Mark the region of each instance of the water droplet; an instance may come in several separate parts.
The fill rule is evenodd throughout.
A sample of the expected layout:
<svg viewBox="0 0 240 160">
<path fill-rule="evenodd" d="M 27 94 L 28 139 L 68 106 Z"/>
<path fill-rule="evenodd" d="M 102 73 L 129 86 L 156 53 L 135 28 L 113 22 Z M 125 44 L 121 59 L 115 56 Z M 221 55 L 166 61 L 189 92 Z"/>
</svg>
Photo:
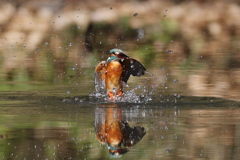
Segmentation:
<svg viewBox="0 0 240 160">
<path fill-rule="evenodd" d="M 140 89 L 142 87 L 140 85 L 136 85 L 136 88 Z"/>
<path fill-rule="evenodd" d="M 142 112 L 142 117 L 145 117 L 145 111 Z"/>
<path fill-rule="evenodd" d="M 60 16 L 57 17 L 60 18 Z"/>
<path fill-rule="evenodd" d="M 113 93 L 116 94 L 116 88 L 115 86 L 112 90 Z"/>
<path fill-rule="evenodd" d="M 170 42 L 173 42 L 173 40 L 170 40 Z"/>
<path fill-rule="evenodd" d="M 82 28 L 79 26 L 78 26 L 77 25 L 78 29 Z"/>
<path fill-rule="evenodd" d="M 114 7 L 110 7 L 110 10 L 114 9 L 112 8 Z"/>
<path fill-rule="evenodd" d="M 144 38 L 145 33 L 143 29 L 139 29 L 137 30 L 138 34 L 138 38 L 141 38 L 139 39 Z"/>
<path fill-rule="evenodd" d="M 138 13 L 134 13 L 133 15 L 134 17 L 138 16 Z"/>
<path fill-rule="evenodd" d="M 72 46 L 72 43 L 69 43 L 69 46 Z"/>
<path fill-rule="evenodd" d="M 25 49 L 26 45 L 26 44 L 24 44 L 23 46 Z"/>
<path fill-rule="evenodd" d="M 167 8 L 165 11 L 168 12 Z"/>
<path fill-rule="evenodd" d="M 177 83 L 179 81 L 176 79 L 174 79 L 174 83 Z"/>
<path fill-rule="evenodd" d="M 166 17 L 166 14 L 164 14 L 163 17 Z"/>
<path fill-rule="evenodd" d="M 66 92 L 67 93 L 69 93 L 67 94 L 71 93 L 68 89 Z"/>
<path fill-rule="evenodd" d="M 50 43 L 46 42 L 45 41 L 45 45 L 48 45 Z"/>
<path fill-rule="evenodd" d="M 170 54 L 174 52 L 171 50 L 167 50 L 166 53 L 170 53 Z"/>
</svg>

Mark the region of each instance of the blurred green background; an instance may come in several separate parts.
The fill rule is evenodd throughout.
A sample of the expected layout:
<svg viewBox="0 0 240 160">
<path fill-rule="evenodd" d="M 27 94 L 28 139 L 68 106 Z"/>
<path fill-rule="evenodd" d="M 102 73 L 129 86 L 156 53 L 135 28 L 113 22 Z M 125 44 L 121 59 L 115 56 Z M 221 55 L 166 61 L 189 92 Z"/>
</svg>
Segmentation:
<svg viewBox="0 0 240 160">
<path fill-rule="evenodd" d="M 108 51 L 113 48 L 119 48 L 145 65 L 149 73 L 143 79 L 160 91 L 165 90 L 169 95 L 173 92 L 186 95 L 222 97 L 230 99 L 238 100 L 239 94 L 239 49 L 240 24 L 238 18 L 240 11 L 239 1 L 210 1 L 206 0 L 190 1 L 158 1 L 154 0 L 134 1 L 116 1 L 118 0 L 100 2 L 92 1 L 80 1 L 62 0 L 50 1 L 20 0 L 16 1 L 1 1 L 0 11 L 0 82 L 0 91 L 47 90 L 51 87 L 55 86 L 59 87 L 69 85 L 69 91 L 78 92 L 80 87 L 85 91 L 85 95 L 94 91 L 92 80 L 94 74 L 93 69 L 99 61 L 106 60 Z M 179 85 L 170 86 L 174 79 Z M 167 91 L 164 85 L 169 86 Z M 55 89 L 61 91 L 66 89 Z M 174 88 L 175 91 L 168 91 Z"/>
<path fill-rule="evenodd" d="M 127 159 L 217 159 L 239 159 L 239 127 L 240 69 L 240 23 L 239 19 L 240 11 L 240 0 L 196 0 L 192 1 L 184 0 L 137 0 L 131 1 L 107 0 L 103 1 L 73 0 L 14 0 L 10 1 L 0 1 L 0 147 L 0 159 L 108 159 L 109 155 L 106 146 L 102 145 L 95 139 L 94 122 L 94 115 L 98 100 L 90 95 L 94 92 L 94 68 L 101 61 L 107 59 L 109 50 L 113 48 L 120 48 L 128 55 L 140 61 L 147 69 L 147 73 L 140 78 L 130 77 L 129 86 L 124 91 L 134 90 L 135 94 L 152 95 L 148 103 L 140 104 L 127 104 L 119 107 L 124 109 L 123 115 L 131 125 L 139 125 L 145 127 L 147 134 L 130 152 L 125 155 Z M 175 94 L 184 97 L 176 100 Z M 228 101 L 211 97 L 222 98 L 235 101 Z"/>
</svg>

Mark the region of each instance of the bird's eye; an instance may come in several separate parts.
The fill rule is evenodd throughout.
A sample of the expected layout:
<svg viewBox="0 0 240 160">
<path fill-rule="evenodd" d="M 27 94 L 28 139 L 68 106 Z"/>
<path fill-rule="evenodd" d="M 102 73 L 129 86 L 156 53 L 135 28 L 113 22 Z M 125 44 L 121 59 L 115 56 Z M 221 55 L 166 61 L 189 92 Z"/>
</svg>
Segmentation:
<svg viewBox="0 0 240 160">
<path fill-rule="evenodd" d="M 112 52 L 112 54 L 115 54 L 115 52 Z"/>
</svg>

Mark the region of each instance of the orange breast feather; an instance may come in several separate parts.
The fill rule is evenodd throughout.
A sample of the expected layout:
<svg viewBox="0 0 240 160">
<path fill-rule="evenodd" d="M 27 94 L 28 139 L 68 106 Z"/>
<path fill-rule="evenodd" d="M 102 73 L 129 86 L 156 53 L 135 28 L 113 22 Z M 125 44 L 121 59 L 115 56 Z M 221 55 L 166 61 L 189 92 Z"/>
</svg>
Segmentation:
<svg viewBox="0 0 240 160">
<path fill-rule="evenodd" d="M 113 91 L 111 90 L 115 89 L 117 93 L 120 90 L 122 90 L 122 82 L 121 78 L 123 70 L 123 69 L 122 65 L 118 62 L 117 61 L 113 61 L 107 65 L 106 74 L 105 81 L 106 79 L 106 87 L 107 91 Z"/>
</svg>

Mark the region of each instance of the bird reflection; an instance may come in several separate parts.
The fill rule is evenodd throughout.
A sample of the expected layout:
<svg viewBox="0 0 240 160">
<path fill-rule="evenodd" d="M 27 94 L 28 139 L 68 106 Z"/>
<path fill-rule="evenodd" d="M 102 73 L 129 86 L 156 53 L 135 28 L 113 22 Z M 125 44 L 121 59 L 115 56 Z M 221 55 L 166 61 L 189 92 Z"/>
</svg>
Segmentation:
<svg viewBox="0 0 240 160">
<path fill-rule="evenodd" d="M 122 112 L 122 108 L 121 108 L 116 104 L 112 104 L 108 105 L 99 105 L 95 110 L 95 131 L 97 140 L 101 143 L 107 145 L 109 152 L 111 157 L 120 157 L 123 155 L 122 154 L 126 153 L 136 144 L 141 140 L 146 133 L 144 127 L 138 126 L 130 127 L 128 123 L 127 122 L 123 120 Z"/>
</svg>

